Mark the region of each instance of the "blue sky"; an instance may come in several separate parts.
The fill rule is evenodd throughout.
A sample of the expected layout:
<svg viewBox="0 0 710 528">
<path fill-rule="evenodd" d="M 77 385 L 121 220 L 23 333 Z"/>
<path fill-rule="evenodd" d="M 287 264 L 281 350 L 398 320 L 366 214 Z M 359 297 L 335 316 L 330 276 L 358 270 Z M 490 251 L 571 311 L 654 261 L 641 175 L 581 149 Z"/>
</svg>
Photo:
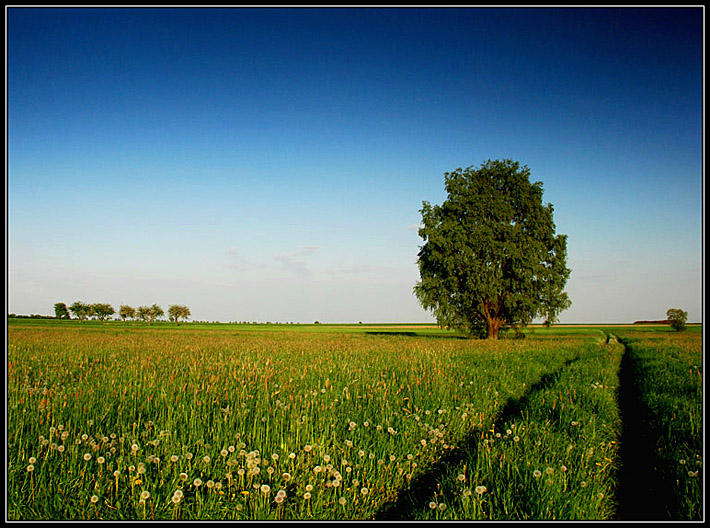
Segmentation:
<svg viewBox="0 0 710 528">
<path fill-rule="evenodd" d="M 555 209 L 556 232 L 568 235 L 571 308 L 560 316 L 563 323 L 623 322 L 663 318 L 671 306 L 688 310 L 690 321 L 701 321 L 703 301 L 703 8 L 535 9 L 494 8 L 174 9 L 7 8 L 7 312 L 53 314 L 54 302 L 107 302 L 113 305 L 188 304 L 194 320 L 309 322 L 431 322 L 411 292 L 419 274 L 415 257 L 422 242 L 417 233 L 422 202 L 441 203 L 445 198 L 443 173 L 498 158 L 512 158 L 529 167 Z"/>
</svg>

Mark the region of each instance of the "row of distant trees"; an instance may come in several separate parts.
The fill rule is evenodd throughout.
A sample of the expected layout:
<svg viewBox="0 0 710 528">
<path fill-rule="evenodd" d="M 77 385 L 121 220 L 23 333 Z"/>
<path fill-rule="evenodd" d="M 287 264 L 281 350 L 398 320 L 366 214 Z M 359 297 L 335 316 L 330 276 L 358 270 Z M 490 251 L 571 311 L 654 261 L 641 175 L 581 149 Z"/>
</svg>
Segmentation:
<svg viewBox="0 0 710 528">
<path fill-rule="evenodd" d="M 116 313 L 112 305 L 105 303 L 85 303 L 81 301 L 77 301 L 69 306 L 61 302 L 54 304 L 55 317 L 59 319 L 71 319 L 72 315 L 81 321 L 86 319 L 95 318 L 100 321 L 105 321 Z M 140 306 L 136 308 L 126 305 L 121 305 L 118 314 L 124 322 L 129 319 L 136 319 L 144 321 L 149 324 L 165 315 L 164 311 L 157 303 L 150 306 Z M 185 320 L 191 316 L 190 309 L 183 305 L 171 305 L 168 309 L 168 318 L 177 325 L 181 319 Z"/>
</svg>

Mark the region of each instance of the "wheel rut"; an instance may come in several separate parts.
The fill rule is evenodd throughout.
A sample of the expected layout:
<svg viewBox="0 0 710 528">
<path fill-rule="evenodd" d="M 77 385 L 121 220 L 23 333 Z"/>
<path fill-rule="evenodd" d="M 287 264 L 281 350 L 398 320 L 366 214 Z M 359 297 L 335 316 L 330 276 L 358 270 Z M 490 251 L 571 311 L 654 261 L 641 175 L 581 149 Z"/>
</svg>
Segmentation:
<svg viewBox="0 0 710 528">
<path fill-rule="evenodd" d="M 666 506 L 668 496 L 672 497 L 674 493 L 669 484 L 662 482 L 657 476 L 658 458 L 655 439 L 657 434 L 652 431 L 649 424 L 650 409 L 642 402 L 639 384 L 642 375 L 629 347 L 623 340 L 618 340 L 625 348 L 619 372 L 619 383 L 618 402 L 622 425 L 619 451 L 620 461 L 617 520 L 626 521 L 661 521 L 669 519 Z"/>
<path fill-rule="evenodd" d="M 385 503 L 375 515 L 374 520 L 388 521 L 397 520 L 413 520 L 413 512 L 427 502 L 437 491 L 437 486 L 446 472 L 461 463 L 465 458 L 475 454 L 479 446 L 481 436 L 480 430 L 476 430 L 467 437 L 454 449 L 449 451 L 436 463 L 421 473 L 418 477 L 414 478 L 406 489 L 400 490 L 395 500 Z M 517 399 L 509 399 L 499 413 L 493 425 L 498 428 L 515 417 L 520 416 L 526 407 L 528 401 L 533 394 L 547 389 L 555 383 L 564 369 L 579 359 L 574 357 L 554 372 L 545 374 L 535 383 L 530 386 L 523 396 Z"/>
</svg>

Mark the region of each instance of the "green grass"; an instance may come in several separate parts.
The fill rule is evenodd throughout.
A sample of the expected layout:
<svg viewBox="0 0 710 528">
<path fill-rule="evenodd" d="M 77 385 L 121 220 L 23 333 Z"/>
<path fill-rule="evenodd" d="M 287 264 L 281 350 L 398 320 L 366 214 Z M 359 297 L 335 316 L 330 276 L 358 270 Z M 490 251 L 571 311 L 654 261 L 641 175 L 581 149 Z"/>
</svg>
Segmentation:
<svg viewBox="0 0 710 528">
<path fill-rule="evenodd" d="M 8 424 L 7 515 L 9 520 L 150 519 L 163 520 L 374 519 L 394 510 L 401 518 L 494 519 L 610 519 L 615 515 L 618 419 L 614 387 L 622 348 L 608 343 L 601 328 L 534 328 L 525 340 L 503 339 L 496 342 L 462 339 L 455 333 L 423 325 L 331 325 L 153 324 L 18 320 L 8 323 Z M 434 493 L 415 494 L 425 480 Z"/>
<path fill-rule="evenodd" d="M 639 411 L 643 416 L 650 445 L 648 464 L 653 465 L 653 477 L 664 491 L 662 497 L 664 518 L 670 520 L 701 520 L 703 499 L 703 352 L 697 329 L 679 333 L 658 333 L 652 334 L 635 331 L 625 331 L 620 333 L 629 350 L 630 358 L 634 366 L 635 383 L 639 394 Z"/>
</svg>

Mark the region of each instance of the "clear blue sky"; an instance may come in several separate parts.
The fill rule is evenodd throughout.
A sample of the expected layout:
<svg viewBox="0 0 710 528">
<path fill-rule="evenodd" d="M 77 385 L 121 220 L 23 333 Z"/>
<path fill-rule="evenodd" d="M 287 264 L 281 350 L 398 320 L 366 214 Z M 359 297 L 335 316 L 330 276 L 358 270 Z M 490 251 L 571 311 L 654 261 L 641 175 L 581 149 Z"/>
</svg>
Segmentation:
<svg viewBox="0 0 710 528">
<path fill-rule="evenodd" d="M 668 307 L 685 308 L 691 321 L 701 321 L 703 301 L 703 8 L 537 9 L 496 8 L 290 9 L 7 8 L 7 312 L 53 314 L 54 302 L 107 302 L 113 305 L 186 304 L 195 320 L 308 322 L 431 322 L 414 297 L 421 202 L 441 203 L 445 198 L 443 173 L 497 158 L 512 158 L 528 166 L 554 207 L 557 232 L 568 235 L 571 308 L 562 314 L 561 322 L 621 322 L 664 318 Z"/>
</svg>

